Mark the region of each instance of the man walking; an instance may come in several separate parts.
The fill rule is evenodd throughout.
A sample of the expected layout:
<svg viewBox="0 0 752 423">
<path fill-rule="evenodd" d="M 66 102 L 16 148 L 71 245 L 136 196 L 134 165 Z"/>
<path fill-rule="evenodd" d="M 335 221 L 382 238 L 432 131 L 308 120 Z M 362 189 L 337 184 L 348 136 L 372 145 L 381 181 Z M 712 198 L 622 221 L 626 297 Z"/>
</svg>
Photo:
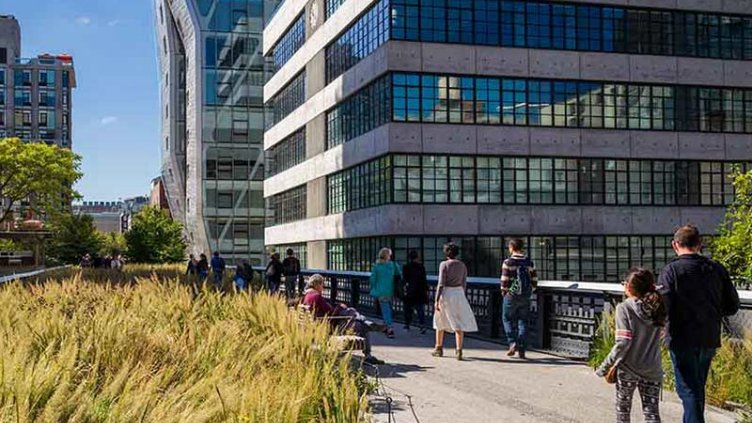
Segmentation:
<svg viewBox="0 0 752 423">
<path fill-rule="evenodd" d="M 290 298 L 294 298 L 297 288 L 302 294 L 302 286 L 298 287 L 300 279 L 301 266 L 298 258 L 296 258 L 293 250 L 289 248 L 286 251 L 286 257 L 282 263 L 285 280 L 285 285 L 287 297 Z"/>
<path fill-rule="evenodd" d="M 666 339 L 672 360 L 676 382 L 676 390 L 682 402 L 684 411 L 683 423 L 704 423 L 705 387 L 710 366 L 717 349 L 720 345 L 722 318 L 736 313 L 739 308 L 739 297 L 727 271 L 723 266 L 701 255 L 702 242 L 698 229 L 690 224 L 678 229 L 674 235 L 672 246 L 677 256 L 662 270 L 658 284 L 669 310 L 668 329 Z"/>
<path fill-rule="evenodd" d="M 511 239 L 508 244 L 510 258 L 503 261 L 501 273 L 501 286 L 503 298 L 503 308 L 502 319 L 504 328 L 509 344 L 507 355 L 511 357 L 518 353 L 520 359 L 525 359 L 526 345 L 526 332 L 530 311 L 531 296 L 533 291 L 537 286 L 537 274 L 532 261 L 524 254 L 524 242 L 520 239 Z"/>
<path fill-rule="evenodd" d="M 223 274 L 225 270 L 225 261 L 220 255 L 218 251 L 215 251 L 212 258 L 211 263 L 211 267 L 213 272 L 214 278 L 214 283 L 217 288 L 221 288 L 222 284 Z"/>
</svg>

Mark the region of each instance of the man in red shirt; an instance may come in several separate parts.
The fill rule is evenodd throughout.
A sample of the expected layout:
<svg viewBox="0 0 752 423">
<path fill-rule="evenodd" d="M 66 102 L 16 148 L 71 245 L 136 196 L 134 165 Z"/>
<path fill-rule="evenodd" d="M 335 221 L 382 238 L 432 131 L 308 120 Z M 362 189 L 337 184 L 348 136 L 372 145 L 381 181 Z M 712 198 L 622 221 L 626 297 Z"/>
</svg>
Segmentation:
<svg viewBox="0 0 752 423">
<path fill-rule="evenodd" d="M 378 359 L 371 354 L 371 346 L 369 334 L 370 329 L 378 330 L 375 324 L 370 324 L 354 308 L 350 308 L 343 304 L 333 306 L 323 297 L 324 281 L 323 276 L 316 274 L 311 276 L 308 282 L 308 286 L 304 296 L 302 304 L 311 308 L 312 313 L 316 318 L 337 317 L 349 317 L 349 319 L 338 319 L 332 320 L 332 325 L 334 329 L 340 329 L 345 332 L 349 331 L 364 339 L 364 346 L 363 351 L 366 363 L 374 365 L 384 364 L 384 361 Z"/>
</svg>

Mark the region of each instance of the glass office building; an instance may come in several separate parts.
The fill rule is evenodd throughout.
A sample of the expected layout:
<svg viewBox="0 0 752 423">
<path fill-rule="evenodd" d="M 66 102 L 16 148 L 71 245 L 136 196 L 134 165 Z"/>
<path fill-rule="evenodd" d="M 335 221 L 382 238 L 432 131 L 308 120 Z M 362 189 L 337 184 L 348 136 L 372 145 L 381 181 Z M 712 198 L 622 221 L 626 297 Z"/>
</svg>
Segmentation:
<svg viewBox="0 0 752 423">
<path fill-rule="evenodd" d="M 269 167 L 264 185 L 267 208 L 266 243 L 304 249 L 310 267 L 368 271 L 380 247 L 390 247 L 402 263 L 410 250 L 420 251 L 431 274 L 437 271 L 443 243 L 451 240 L 462 245 L 462 258 L 474 276 L 497 276 L 508 238 L 522 237 L 545 279 L 618 282 L 631 265 L 643 265 L 659 271 L 671 256 L 670 237 L 677 226 L 691 222 L 711 236 L 734 197 L 731 177 L 752 167 L 752 12 L 741 5 L 717 0 L 705 2 L 703 11 L 675 2 L 660 2 L 650 7 L 635 7 L 626 0 L 587 2 L 502 0 L 287 0 L 265 29 L 263 52 L 276 67 L 263 92 L 270 115 L 264 141 Z"/>
<path fill-rule="evenodd" d="M 172 215 L 184 223 L 191 252 L 195 254 L 219 252 L 231 262 L 249 259 L 256 264 L 262 261 L 264 248 L 263 231 L 264 220 L 263 181 L 264 170 L 263 149 L 264 109 L 262 92 L 266 70 L 261 48 L 262 31 L 267 18 L 274 10 L 278 2 L 270 0 L 155 0 L 161 77 L 163 178 Z"/>
</svg>

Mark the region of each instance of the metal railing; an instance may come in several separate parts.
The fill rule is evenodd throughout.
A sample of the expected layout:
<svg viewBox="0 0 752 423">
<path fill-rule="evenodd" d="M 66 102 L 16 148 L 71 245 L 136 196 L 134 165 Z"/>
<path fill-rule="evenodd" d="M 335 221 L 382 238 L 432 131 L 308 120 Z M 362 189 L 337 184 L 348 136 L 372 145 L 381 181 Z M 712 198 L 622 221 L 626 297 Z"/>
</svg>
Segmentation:
<svg viewBox="0 0 752 423">
<path fill-rule="evenodd" d="M 599 318 L 603 310 L 621 301 L 623 297 L 623 288 L 620 284 L 564 281 L 540 281 L 531 302 L 531 316 L 527 332 L 532 347 L 568 357 L 583 359 L 588 357 L 592 341 L 599 323 Z M 467 335 L 499 343 L 507 343 L 501 323 L 502 299 L 498 278 L 469 277 L 468 282 L 467 297 L 478 323 L 479 332 Z M 365 314 L 378 315 L 375 300 L 369 294 L 369 272 L 353 272 L 306 269 L 300 273 L 305 278 L 317 273 L 325 277 L 324 296 L 332 301 L 342 302 L 355 307 Z M 749 321 L 752 316 L 752 291 L 740 291 L 744 312 L 748 315 L 740 317 Z M 395 321 L 402 321 L 404 304 L 398 299 L 394 299 Z M 434 298 L 437 276 L 429 276 L 429 298 Z M 431 324 L 433 313 L 433 301 L 426 306 L 427 325 Z M 264 268 L 255 268 L 263 274 Z"/>
</svg>

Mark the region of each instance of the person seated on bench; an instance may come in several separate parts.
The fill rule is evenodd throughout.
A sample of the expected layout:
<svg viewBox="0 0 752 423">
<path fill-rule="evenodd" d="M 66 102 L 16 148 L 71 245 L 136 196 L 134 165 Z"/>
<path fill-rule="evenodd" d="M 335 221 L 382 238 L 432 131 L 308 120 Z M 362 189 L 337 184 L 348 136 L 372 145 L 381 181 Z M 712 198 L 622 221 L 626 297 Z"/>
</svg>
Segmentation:
<svg viewBox="0 0 752 423">
<path fill-rule="evenodd" d="M 332 325 L 343 332 L 350 332 L 364 339 L 364 346 L 363 351 L 366 363 L 376 365 L 385 363 L 378 359 L 371 354 L 371 347 L 369 331 L 374 330 L 376 331 L 381 330 L 376 324 L 367 320 L 355 309 L 342 304 L 333 307 L 322 295 L 324 287 L 324 278 L 319 274 L 314 274 L 309 278 L 302 304 L 311 308 L 312 313 L 315 318 L 338 317 L 350 317 L 350 319 L 340 319 L 332 320 Z"/>
</svg>

